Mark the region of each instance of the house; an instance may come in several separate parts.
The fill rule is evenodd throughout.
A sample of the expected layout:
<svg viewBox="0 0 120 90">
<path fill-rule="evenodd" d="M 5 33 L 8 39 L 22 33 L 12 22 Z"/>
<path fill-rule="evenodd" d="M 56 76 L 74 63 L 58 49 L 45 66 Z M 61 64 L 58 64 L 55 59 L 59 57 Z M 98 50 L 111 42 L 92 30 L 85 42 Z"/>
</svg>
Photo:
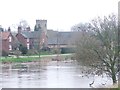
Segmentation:
<svg viewBox="0 0 120 90">
<path fill-rule="evenodd" d="M 3 31 L 3 29 L 0 33 L 0 35 L 2 43 L 1 48 L 2 46 L 2 52 L 6 53 L 7 55 L 11 50 L 12 52 L 13 47 L 12 42 L 14 42 L 14 38 L 10 30 L 10 29 L 9 27 L 8 31 Z"/>
<path fill-rule="evenodd" d="M 47 21 L 45 20 L 36 20 L 36 23 L 34 31 L 31 30 L 30 27 L 27 27 L 26 30 L 22 30 L 22 28 L 20 25 L 18 28 L 18 32 L 16 36 L 18 40 L 23 46 L 27 47 L 27 49 L 31 49 L 35 48 L 39 49 L 45 47 L 47 47 L 47 35 L 46 37 L 47 30 L 47 26 L 46 28 Z"/>
<path fill-rule="evenodd" d="M 46 48 L 46 47 L 50 49 L 57 48 L 59 47 L 60 48 L 73 47 L 72 42 L 74 41 L 72 41 L 75 36 L 76 36 L 76 32 L 61 32 L 50 30 L 47 29 L 47 20 L 36 20 L 36 24 L 34 30 L 31 30 L 30 27 L 27 27 L 26 30 L 22 30 L 22 28 L 20 25 L 18 28 L 18 32 L 16 36 L 18 40 L 23 46 L 27 47 L 27 49 L 33 49 L 35 48 L 39 50 L 40 49 Z"/>
</svg>

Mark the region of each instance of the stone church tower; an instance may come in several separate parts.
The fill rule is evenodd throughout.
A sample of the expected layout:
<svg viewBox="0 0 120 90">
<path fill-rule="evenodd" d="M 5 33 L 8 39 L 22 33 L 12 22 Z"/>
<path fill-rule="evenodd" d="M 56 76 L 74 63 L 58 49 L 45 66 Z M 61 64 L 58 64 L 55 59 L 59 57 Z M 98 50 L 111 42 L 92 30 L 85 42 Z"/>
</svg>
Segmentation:
<svg viewBox="0 0 120 90">
<path fill-rule="evenodd" d="M 34 30 L 34 31 L 38 31 L 40 34 L 40 41 L 43 46 L 43 47 L 47 47 L 47 20 L 36 20 L 36 24 Z"/>
<path fill-rule="evenodd" d="M 47 20 L 36 20 L 35 31 L 41 31 L 45 32 L 46 35 L 47 33 Z"/>
</svg>

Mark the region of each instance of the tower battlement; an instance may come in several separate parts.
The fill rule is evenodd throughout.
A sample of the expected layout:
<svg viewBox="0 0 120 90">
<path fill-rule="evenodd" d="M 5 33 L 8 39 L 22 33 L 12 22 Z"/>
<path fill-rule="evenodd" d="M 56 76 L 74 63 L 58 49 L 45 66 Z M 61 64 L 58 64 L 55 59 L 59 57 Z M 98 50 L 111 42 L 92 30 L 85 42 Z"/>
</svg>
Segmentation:
<svg viewBox="0 0 120 90">
<path fill-rule="evenodd" d="M 47 30 L 47 20 L 36 20 L 36 26 L 40 26 L 42 28 L 46 28 Z"/>
<path fill-rule="evenodd" d="M 41 31 L 45 33 L 46 36 L 47 34 L 47 20 L 41 20 L 37 19 L 36 21 L 35 30 L 37 31 Z"/>
</svg>

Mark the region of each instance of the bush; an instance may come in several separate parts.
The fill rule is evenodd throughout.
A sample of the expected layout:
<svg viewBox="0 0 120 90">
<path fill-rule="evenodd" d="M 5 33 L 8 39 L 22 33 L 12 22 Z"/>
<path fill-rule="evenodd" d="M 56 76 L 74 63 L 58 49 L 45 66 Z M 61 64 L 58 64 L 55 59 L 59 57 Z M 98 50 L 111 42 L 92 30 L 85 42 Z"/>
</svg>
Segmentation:
<svg viewBox="0 0 120 90">
<path fill-rule="evenodd" d="M 8 52 L 7 52 L 3 50 L 2 51 L 2 56 L 8 56 Z"/>
<path fill-rule="evenodd" d="M 51 55 L 53 53 L 49 51 L 41 51 L 40 54 L 43 55 Z"/>
<path fill-rule="evenodd" d="M 21 54 L 21 51 L 17 50 L 14 50 L 13 53 L 18 59 Z"/>
<path fill-rule="evenodd" d="M 61 48 L 61 52 L 62 54 L 69 53 L 74 53 L 75 51 L 75 49 L 73 48 Z"/>
<path fill-rule="evenodd" d="M 50 48 L 48 47 L 44 47 L 43 46 L 42 51 L 50 51 Z"/>
<path fill-rule="evenodd" d="M 29 49 L 31 50 L 28 50 L 27 54 L 29 55 L 33 55 L 38 54 L 38 51 L 34 49 Z"/>
<path fill-rule="evenodd" d="M 26 47 L 22 45 L 21 46 L 20 44 L 19 49 L 22 53 L 24 55 L 25 53 L 26 55 L 28 51 L 27 47 Z"/>
<path fill-rule="evenodd" d="M 54 48 L 50 51 L 54 54 L 58 54 L 59 53 L 60 55 L 61 51 L 62 50 L 55 48 Z"/>
</svg>

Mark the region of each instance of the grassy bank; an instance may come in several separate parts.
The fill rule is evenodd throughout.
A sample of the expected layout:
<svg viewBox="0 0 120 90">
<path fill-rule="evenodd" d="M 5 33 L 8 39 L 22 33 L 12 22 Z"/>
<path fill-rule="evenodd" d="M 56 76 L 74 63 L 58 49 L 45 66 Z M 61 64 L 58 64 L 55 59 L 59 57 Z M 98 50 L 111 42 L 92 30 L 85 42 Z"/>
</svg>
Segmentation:
<svg viewBox="0 0 120 90">
<path fill-rule="evenodd" d="M 47 59 L 48 60 L 52 60 L 52 58 L 56 58 L 57 55 L 55 54 L 53 55 L 40 55 L 40 59 L 38 55 L 30 56 L 21 56 L 18 58 L 13 57 L 15 58 L 12 57 L 4 57 L 0 59 L 0 62 L 5 63 L 10 63 L 8 62 L 12 63 L 19 62 L 20 63 L 25 62 L 29 62 L 43 60 Z M 72 54 L 61 54 L 60 56 L 62 60 L 66 58 L 70 58 Z"/>
<path fill-rule="evenodd" d="M 23 62 L 30 62 L 38 60 L 40 60 L 40 58 L 36 57 L 31 57 L 19 58 L 12 58 L 8 57 L 8 58 L 1 59 L 0 62 L 4 63 L 11 62 L 11 63 L 18 62 L 22 63 Z"/>
</svg>

